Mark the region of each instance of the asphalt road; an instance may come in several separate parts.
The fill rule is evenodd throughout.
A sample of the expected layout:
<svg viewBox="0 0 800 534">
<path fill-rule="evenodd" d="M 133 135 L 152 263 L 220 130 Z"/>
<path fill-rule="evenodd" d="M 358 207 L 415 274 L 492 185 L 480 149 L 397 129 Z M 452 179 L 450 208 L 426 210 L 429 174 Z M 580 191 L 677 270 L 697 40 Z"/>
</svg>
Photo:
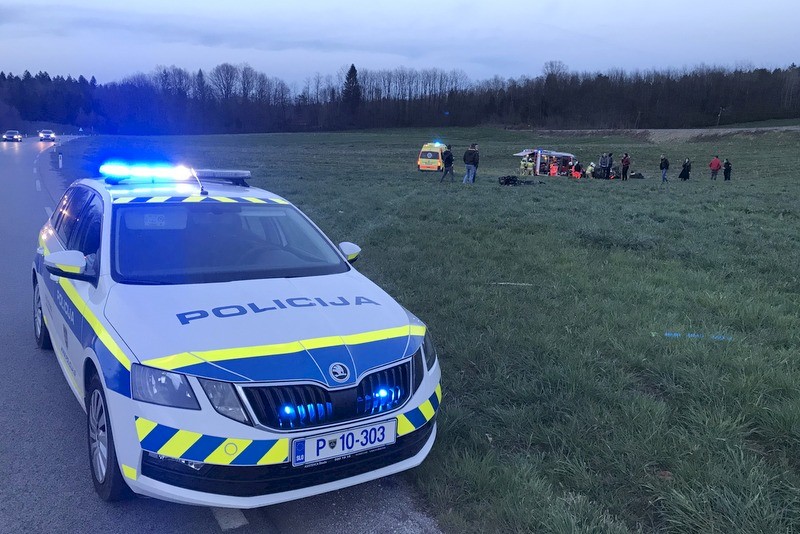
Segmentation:
<svg viewBox="0 0 800 534">
<path fill-rule="evenodd" d="M 35 347 L 32 322 L 31 266 L 37 242 L 37 233 L 66 187 L 57 173 L 50 168 L 52 144 L 26 138 L 22 143 L 1 143 L 0 150 L 0 265 L 6 268 L 0 275 L 0 533 L 157 532 L 313 533 L 403 532 L 416 533 L 438 532 L 435 522 L 419 511 L 408 483 L 399 476 L 308 499 L 260 509 L 240 511 L 178 505 L 141 497 L 114 504 L 102 502 L 93 491 L 88 462 L 85 414 L 70 391 L 52 351 L 41 351 Z"/>
</svg>

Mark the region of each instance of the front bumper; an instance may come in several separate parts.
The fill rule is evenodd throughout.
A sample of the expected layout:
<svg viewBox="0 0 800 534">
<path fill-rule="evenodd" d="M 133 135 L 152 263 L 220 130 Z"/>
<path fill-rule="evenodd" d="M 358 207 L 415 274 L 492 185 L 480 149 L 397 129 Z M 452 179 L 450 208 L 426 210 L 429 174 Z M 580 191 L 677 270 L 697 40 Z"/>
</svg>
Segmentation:
<svg viewBox="0 0 800 534">
<path fill-rule="evenodd" d="M 135 493 L 179 503 L 218 507 L 251 508 L 275 504 L 344 488 L 400 472 L 418 466 L 430 452 L 436 437 L 436 416 L 442 392 L 438 386 L 440 371 L 437 362 L 407 404 L 395 413 L 302 432 L 273 432 L 246 426 L 218 415 L 202 405 L 200 411 L 179 410 L 140 403 L 113 393 L 109 397 L 113 425 L 118 459 L 127 483 Z M 384 421 L 397 418 L 397 439 L 394 444 L 311 465 L 294 467 L 289 454 L 292 440 Z M 208 401 L 199 395 L 201 405 Z"/>
</svg>

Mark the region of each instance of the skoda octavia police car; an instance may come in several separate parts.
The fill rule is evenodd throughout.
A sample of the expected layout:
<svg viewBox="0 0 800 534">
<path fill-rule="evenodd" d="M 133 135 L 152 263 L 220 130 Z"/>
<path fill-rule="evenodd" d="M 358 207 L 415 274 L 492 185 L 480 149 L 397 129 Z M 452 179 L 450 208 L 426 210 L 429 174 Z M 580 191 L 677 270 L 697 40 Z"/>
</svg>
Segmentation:
<svg viewBox="0 0 800 534">
<path fill-rule="evenodd" d="M 39 235 L 39 247 L 32 268 L 35 336 L 39 347 L 52 348 L 74 394 L 87 413 L 88 451 L 94 485 L 101 498 L 114 501 L 129 492 L 185 503 L 243 508 L 262 506 L 342 488 L 418 466 L 428 454 L 436 436 L 436 415 L 441 398 L 440 370 L 433 344 L 424 324 L 351 266 L 361 249 L 347 241 L 336 247 L 299 209 L 277 195 L 247 185 L 248 172 L 109 164 L 100 168 L 106 179 L 81 179 L 69 187 Z"/>
</svg>

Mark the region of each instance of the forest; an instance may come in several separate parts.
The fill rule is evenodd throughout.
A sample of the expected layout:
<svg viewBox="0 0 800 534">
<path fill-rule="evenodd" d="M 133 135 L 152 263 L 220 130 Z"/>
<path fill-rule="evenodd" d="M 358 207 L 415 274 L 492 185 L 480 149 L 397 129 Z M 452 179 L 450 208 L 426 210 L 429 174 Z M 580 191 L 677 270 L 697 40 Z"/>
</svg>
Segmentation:
<svg viewBox="0 0 800 534">
<path fill-rule="evenodd" d="M 110 83 L 99 84 L 94 77 L 22 73 L 0 72 L 0 128 L 16 128 L 23 122 L 81 128 L 86 132 L 116 134 L 186 134 L 308 131 L 400 127 L 427 127 L 497 125 L 513 128 L 582 129 L 688 128 L 800 117 L 800 68 L 793 64 L 783 69 L 700 67 L 678 70 L 575 72 L 559 61 L 548 61 L 539 76 L 473 81 L 462 71 L 433 68 L 420 70 L 401 67 L 377 70 L 342 67 L 335 75 L 314 74 L 300 83 L 289 83 L 244 64 L 223 63 L 209 70 L 190 71 L 176 66 L 158 66 L 150 74 L 138 73 Z"/>
</svg>

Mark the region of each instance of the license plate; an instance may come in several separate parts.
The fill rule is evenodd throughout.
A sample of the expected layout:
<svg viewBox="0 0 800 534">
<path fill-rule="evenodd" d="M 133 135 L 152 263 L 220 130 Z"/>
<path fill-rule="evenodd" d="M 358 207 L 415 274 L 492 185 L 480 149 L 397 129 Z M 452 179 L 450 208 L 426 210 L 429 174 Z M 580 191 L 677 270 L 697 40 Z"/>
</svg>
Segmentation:
<svg viewBox="0 0 800 534">
<path fill-rule="evenodd" d="M 363 451 L 388 445 L 394 444 L 396 439 L 396 420 L 392 420 L 367 426 L 344 430 L 327 434 L 298 439 L 294 440 L 292 448 L 293 454 L 292 464 L 298 466 L 349 455 Z"/>
</svg>

